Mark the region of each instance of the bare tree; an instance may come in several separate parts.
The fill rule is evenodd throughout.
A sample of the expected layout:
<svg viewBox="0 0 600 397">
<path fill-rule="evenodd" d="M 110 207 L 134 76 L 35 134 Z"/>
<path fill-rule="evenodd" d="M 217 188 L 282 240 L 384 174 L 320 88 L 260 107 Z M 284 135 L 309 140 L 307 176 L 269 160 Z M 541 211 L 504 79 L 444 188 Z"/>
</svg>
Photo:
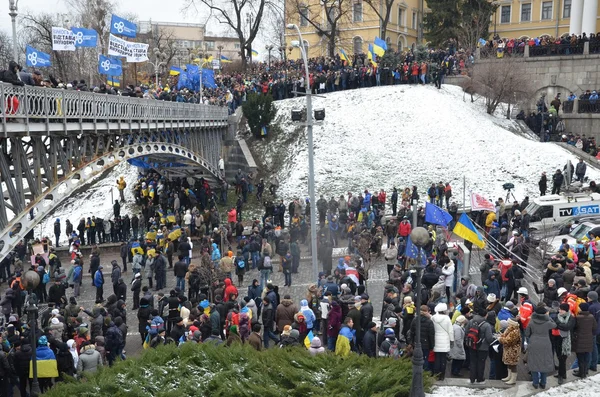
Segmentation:
<svg viewBox="0 0 600 397">
<path fill-rule="evenodd" d="M 510 112 L 510 105 L 526 100 L 532 97 L 535 91 L 529 77 L 525 71 L 523 60 L 508 58 L 503 59 L 484 61 L 477 63 L 474 68 L 470 89 L 485 97 L 486 113 L 493 114 L 501 103 L 508 103 Z"/>
<path fill-rule="evenodd" d="M 251 59 L 252 53 L 252 44 L 256 38 L 264 15 L 265 9 L 270 6 L 276 6 L 269 0 L 185 0 L 183 11 L 195 10 L 198 13 L 198 7 L 205 7 L 209 9 L 211 14 L 215 16 L 218 22 L 227 26 L 237 35 L 241 50 L 246 52 L 246 57 L 242 56 L 242 65 L 245 70 L 247 63 L 247 59 Z M 250 23 L 246 24 L 247 19 Z M 245 31 L 248 27 L 248 32 Z"/>
<path fill-rule="evenodd" d="M 0 68 L 8 68 L 8 63 L 12 60 L 13 56 L 12 48 L 12 38 L 4 31 L 0 31 Z M 19 60 L 14 60 L 17 61 Z"/>
<path fill-rule="evenodd" d="M 365 0 L 364 2 L 369 5 L 369 6 L 378 17 L 380 21 L 381 30 L 380 33 L 380 38 L 384 40 L 386 39 L 387 30 L 387 26 L 389 22 L 391 15 L 395 0 Z"/>
<path fill-rule="evenodd" d="M 307 2 L 304 0 L 288 0 L 287 20 L 295 18 L 299 15 L 309 25 L 316 30 L 318 35 L 326 38 L 328 44 L 327 48 L 328 56 L 333 58 L 336 51 L 336 45 L 342 40 L 340 28 L 344 22 L 350 21 L 352 10 L 352 5 L 351 0 L 321 0 L 317 2 Z"/>
</svg>

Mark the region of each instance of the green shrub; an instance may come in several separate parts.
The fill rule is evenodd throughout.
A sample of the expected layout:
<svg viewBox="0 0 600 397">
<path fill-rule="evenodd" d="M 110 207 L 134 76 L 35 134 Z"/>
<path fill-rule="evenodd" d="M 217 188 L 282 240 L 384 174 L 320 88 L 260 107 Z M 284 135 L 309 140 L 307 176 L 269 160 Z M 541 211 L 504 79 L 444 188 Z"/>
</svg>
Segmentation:
<svg viewBox="0 0 600 397">
<path fill-rule="evenodd" d="M 243 113 L 247 120 L 250 129 L 253 135 L 260 139 L 261 135 L 261 127 L 268 127 L 276 115 L 276 111 L 273 105 L 273 99 L 271 95 L 260 95 L 253 93 L 247 95 L 247 100 L 244 102 L 242 107 Z"/>
<path fill-rule="evenodd" d="M 144 352 L 139 359 L 130 359 L 117 363 L 111 368 L 105 368 L 79 382 L 59 384 L 45 394 L 49 397 L 77 396 L 82 397 L 126 396 L 131 397 L 219 396 L 238 397 L 252 396 L 269 397 L 292 396 L 364 397 L 379 396 L 400 397 L 409 395 L 412 371 L 411 360 L 374 359 L 353 354 L 345 360 L 332 354 L 322 354 L 312 357 L 303 348 L 287 349 L 270 349 L 259 353 L 246 345 L 227 348 L 208 344 L 195 344 L 187 343 L 180 347 L 164 346 Z M 432 378 L 425 376 L 426 391 L 432 384 Z"/>
</svg>

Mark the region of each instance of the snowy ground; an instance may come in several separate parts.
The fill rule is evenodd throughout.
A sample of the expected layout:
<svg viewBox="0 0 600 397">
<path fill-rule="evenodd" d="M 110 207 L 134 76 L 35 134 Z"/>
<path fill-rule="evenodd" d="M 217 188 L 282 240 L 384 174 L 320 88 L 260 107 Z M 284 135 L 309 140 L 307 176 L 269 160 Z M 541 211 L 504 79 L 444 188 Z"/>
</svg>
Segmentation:
<svg viewBox="0 0 600 397">
<path fill-rule="evenodd" d="M 560 386 L 554 387 L 536 395 L 536 397 L 581 397 L 600 396 L 600 374 L 580 380 L 577 380 Z"/>
<path fill-rule="evenodd" d="M 493 388 L 472 388 L 453 386 L 441 386 L 433 388 L 432 393 L 426 393 L 426 397 L 445 397 L 480 396 L 499 396 L 504 390 Z"/>
<path fill-rule="evenodd" d="M 128 164 L 127 162 L 121 162 L 110 171 L 105 177 L 98 179 L 98 181 L 84 186 L 78 193 L 68 198 L 61 204 L 57 208 L 52 215 L 48 216 L 37 225 L 34 232 L 35 237 L 48 236 L 54 241 L 53 222 L 60 217 L 62 233 L 60 239 L 62 244 L 67 242 L 68 238 L 64 232 L 67 218 L 69 219 L 76 229 L 80 219 L 95 216 L 104 219 L 113 218 L 113 209 L 114 200 L 119 199 L 119 193 L 115 183 L 122 174 L 127 182 L 127 188 L 125 191 L 125 198 L 128 203 L 133 203 L 133 196 L 131 189 L 134 185 L 137 178 L 137 168 Z M 122 205 L 121 214 L 130 214 L 131 212 L 127 203 Z"/>
<path fill-rule="evenodd" d="M 473 105 L 468 98 L 464 101 L 461 87 L 446 85 L 441 91 L 432 86 L 391 86 L 347 91 L 329 94 L 324 98 L 313 98 L 313 108 L 325 108 L 326 116 L 323 125 L 314 127 L 316 185 L 317 193 L 338 196 L 348 191 L 359 192 L 366 188 L 372 191 L 385 188 L 389 195 L 393 186 L 400 188 L 417 184 L 422 198 L 431 182 L 451 182 L 455 200 L 462 201 L 463 179 L 465 175 L 467 188 L 491 198 L 504 197 L 506 193 L 501 186 L 508 181 L 515 184 L 514 195 L 521 200 L 525 195 L 538 196 L 537 181 L 544 170 L 550 175 L 558 168 L 562 169 L 567 160 L 576 161 L 574 156 L 554 144 L 540 143 L 518 136 L 502 127 L 511 121 L 487 115 L 483 109 L 483 99 Z M 304 97 L 276 102 L 278 114 L 275 122 L 283 132 L 254 147 L 267 169 L 277 170 L 281 185 L 279 193 L 286 198 L 307 197 L 308 163 L 305 129 L 290 121 L 291 110 L 304 107 Z M 588 166 L 588 177 L 599 180 L 600 173 Z"/>
</svg>

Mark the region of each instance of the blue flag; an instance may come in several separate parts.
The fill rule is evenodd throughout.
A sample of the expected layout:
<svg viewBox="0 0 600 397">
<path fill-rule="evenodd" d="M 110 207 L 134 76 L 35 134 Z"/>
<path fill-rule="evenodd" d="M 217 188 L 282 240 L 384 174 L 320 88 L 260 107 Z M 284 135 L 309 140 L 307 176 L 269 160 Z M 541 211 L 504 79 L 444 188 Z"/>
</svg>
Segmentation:
<svg viewBox="0 0 600 397">
<path fill-rule="evenodd" d="M 127 37 L 135 38 L 136 36 L 137 26 L 133 23 L 125 19 L 119 17 L 113 14 L 111 20 L 111 26 L 110 33 Z"/>
<path fill-rule="evenodd" d="M 186 87 L 187 88 L 194 91 L 199 90 L 200 82 L 200 70 L 198 66 L 193 64 L 188 64 L 186 65 L 187 73 L 187 78 L 188 76 Z"/>
<path fill-rule="evenodd" d="M 433 204 L 426 202 L 425 213 L 425 221 L 428 223 L 439 225 L 446 227 L 448 223 L 452 222 L 452 216 L 447 212 L 441 208 Z"/>
<path fill-rule="evenodd" d="M 203 87 L 208 88 L 217 88 L 214 77 L 214 71 L 211 69 L 203 69 L 202 72 L 202 79 Z"/>
<path fill-rule="evenodd" d="M 118 76 L 122 75 L 122 64 L 120 60 L 100 54 L 99 56 L 98 69 L 98 74 L 103 74 L 109 76 Z"/>
<path fill-rule="evenodd" d="M 184 88 L 187 88 L 188 82 L 188 73 L 184 71 L 180 72 L 177 85 L 177 89 L 180 90 Z"/>
<path fill-rule="evenodd" d="M 408 258 L 417 259 L 419 256 L 419 247 L 413 244 L 409 235 L 407 238 L 405 253 L 406 257 Z M 421 263 L 424 267 L 427 263 L 427 258 L 425 253 L 423 249 L 421 247 L 420 251 Z"/>
<path fill-rule="evenodd" d="M 51 66 L 50 55 L 46 53 L 39 51 L 33 47 L 27 46 L 26 49 L 26 65 L 33 67 L 47 67 Z"/>
<path fill-rule="evenodd" d="M 78 28 L 72 27 L 71 30 L 75 37 L 75 47 L 96 47 L 97 43 L 98 35 L 96 31 L 92 29 Z"/>
</svg>

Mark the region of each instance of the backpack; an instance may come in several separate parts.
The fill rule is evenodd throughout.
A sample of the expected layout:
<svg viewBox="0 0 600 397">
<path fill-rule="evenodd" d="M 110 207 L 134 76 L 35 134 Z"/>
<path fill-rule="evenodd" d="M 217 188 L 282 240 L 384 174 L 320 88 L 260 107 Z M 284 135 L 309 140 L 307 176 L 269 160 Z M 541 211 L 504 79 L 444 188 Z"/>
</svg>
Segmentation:
<svg viewBox="0 0 600 397">
<path fill-rule="evenodd" d="M 46 271 L 43 276 L 42 283 L 45 284 L 49 283 L 50 281 L 50 277 L 48 273 Z"/>
<path fill-rule="evenodd" d="M 264 270 L 272 270 L 272 265 L 270 256 L 265 256 L 263 260 L 263 264 L 262 266 Z"/>
<path fill-rule="evenodd" d="M 483 322 L 477 324 L 473 323 L 470 328 L 469 328 L 465 338 L 464 346 L 473 350 L 477 350 L 482 343 L 480 332 L 480 328 Z"/>
<path fill-rule="evenodd" d="M 240 269 L 244 269 L 245 267 L 245 262 L 242 258 L 238 259 L 236 266 Z"/>
<path fill-rule="evenodd" d="M 73 281 L 81 281 L 82 266 L 76 266 L 73 273 Z"/>
</svg>

